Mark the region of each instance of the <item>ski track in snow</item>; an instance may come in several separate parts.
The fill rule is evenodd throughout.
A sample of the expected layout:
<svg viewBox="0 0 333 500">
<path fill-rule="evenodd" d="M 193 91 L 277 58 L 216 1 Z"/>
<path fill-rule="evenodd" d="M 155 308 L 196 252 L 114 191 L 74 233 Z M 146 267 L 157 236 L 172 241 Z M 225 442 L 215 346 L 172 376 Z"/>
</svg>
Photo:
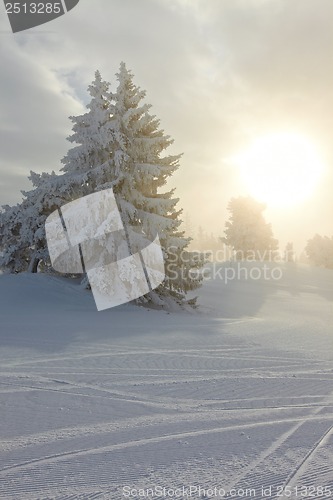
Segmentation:
<svg viewBox="0 0 333 500">
<path fill-rule="evenodd" d="M 124 306 L 100 315 L 91 306 L 91 296 L 57 279 L 41 279 L 37 306 L 35 292 L 27 296 L 32 277 L 0 277 L 0 295 L 2 306 L 0 385 L 0 500 L 65 500 L 122 499 L 123 487 L 148 488 L 157 485 L 168 488 L 190 487 L 225 488 L 227 498 L 246 498 L 229 492 L 251 489 L 256 493 L 250 498 L 263 499 L 262 488 L 272 490 L 269 498 L 333 498 L 333 378 L 332 303 L 327 298 L 327 279 L 324 283 L 325 296 L 307 292 L 309 275 L 303 270 L 304 288 L 292 293 L 287 288 L 268 291 L 263 300 L 263 285 L 256 282 L 248 292 L 261 302 L 257 309 L 231 318 L 221 308 L 221 298 L 215 298 L 217 283 L 207 281 L 199 294 L 208 313 L 167 313 L 128 306 Z M 8 286 L 20 287 L 25 314 L 21 321 L 5 299 Z M 53 296 L 54 288 L 59 292 L 57 301 L 49 302 L 48 295 Z M 233 284 L 232 296 L 245 285 Z M 224 288 L 221 292 L 227 303 L 229 290 Z M 319 487 L 328 488 L 332 493 L 329 497 Z M 193 494 L 191 498 L 206 498 Z M 38 313 L 43 308 L 42 319 Z"/>
</svg>

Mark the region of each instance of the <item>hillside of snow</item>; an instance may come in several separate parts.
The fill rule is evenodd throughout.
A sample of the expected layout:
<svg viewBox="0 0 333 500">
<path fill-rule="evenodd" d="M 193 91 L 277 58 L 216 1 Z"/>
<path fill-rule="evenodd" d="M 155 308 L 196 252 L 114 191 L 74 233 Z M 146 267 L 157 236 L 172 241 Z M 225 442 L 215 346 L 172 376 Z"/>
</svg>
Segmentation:
<svg viewBox="0 0 333 500">
<path fill-rule="evenodd" d="M 217 268 L 210 268 L 212 279 L 206 280 L 198 293 L 200 306 L 197 311 L 172 313 L 127 305 L 97 313 L 91 293 L 81 289 L 76 282 L 40 274 L 0 275 L 0 409 L 0 500 L 163 498 L 333 498 L 333 335 L 332 330 L 333 271 L 290 264 L 281 267 L 283 278 L 276 280 L 234 278 L 226 284 Z"/>
</svg>

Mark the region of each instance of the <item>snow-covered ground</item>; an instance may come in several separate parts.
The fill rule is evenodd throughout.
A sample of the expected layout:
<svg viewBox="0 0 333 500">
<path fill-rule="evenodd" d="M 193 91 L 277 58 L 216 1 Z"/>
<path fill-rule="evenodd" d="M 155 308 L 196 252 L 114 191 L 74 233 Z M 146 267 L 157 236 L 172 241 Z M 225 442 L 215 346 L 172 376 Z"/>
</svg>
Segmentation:
<svg viewBox="0 0 333 500">
<path fill-rule="evenodd" d="M 97 313 L 91 294 L 64 279 L 39 275 L 0 276 L 1 349 L 0 392 L 0 430 L 1 444 L 0 499 L 42 499 L 207 498 L 225 498 L 333 498 L 333 336 L 332 321 L 333 271 L 291 265 L 284 267 L 282 280 L 234 280 L 225 285 L 220 275 L 204 284 L 199 293 L 201 307 L 198 312 L 169 313 L 127 305 Z"/>
</svg>

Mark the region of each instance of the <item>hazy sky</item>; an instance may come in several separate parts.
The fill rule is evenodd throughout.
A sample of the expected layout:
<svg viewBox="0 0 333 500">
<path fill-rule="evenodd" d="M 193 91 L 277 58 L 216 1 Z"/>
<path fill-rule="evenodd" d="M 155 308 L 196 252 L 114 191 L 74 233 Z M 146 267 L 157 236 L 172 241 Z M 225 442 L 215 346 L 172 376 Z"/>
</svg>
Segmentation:
<svg viewBox="0 0 333 500">
<path fill-rule="evenodd" d="M 71 145 L 65 138 L 72 132 L 68 116 L 82 113 L 88 101 L 87 87 L 92 80 L 96 69 L 100 70 L 103 78 L 115 85 L 115 75 L 123 59 L 135 75 L 135 83 L 147 91 L 147 101 L 153 105 L 152 112 L 161 119 L 161 127 L 176 140 L 169 153 L 184 153 L 180 169 L 172 180 L 185 213 L 189 213 L 193 224 L 222 235 L 226 215 L 226 206 L 230 197 L 247 194 L 245 186 L 240 182 L 238 170 L 225 160 L 249 145 L 253 139 L 266 133 L 291 130 L 307 136 L 319 149 L 326 166 L 326 172 L 318 189 L 308 201 L 293 208 L 279 210 L 268 207 L 265 214 L 282 246 L 289 240 L 296 242 L 298 251 L 315 232 L 329 235 L 333 234 L 333 1 L 328 0 L 82 0 L 70 13 L 38 28 L 12 35 L 2 1 L 0 5 L 0 61 L 1 65 L 0 118 L 0 203 L 16 203 L 20 198 L 20 190 L 29 188 L 28 171 L 59 171 L 60 161 Z"/>
</svg>

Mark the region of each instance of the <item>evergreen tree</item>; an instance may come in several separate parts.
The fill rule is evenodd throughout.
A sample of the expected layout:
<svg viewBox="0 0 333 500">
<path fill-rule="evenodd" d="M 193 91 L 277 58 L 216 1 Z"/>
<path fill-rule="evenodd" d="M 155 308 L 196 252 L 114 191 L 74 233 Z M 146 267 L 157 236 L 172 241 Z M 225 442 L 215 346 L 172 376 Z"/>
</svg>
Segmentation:
<svg viewBox="0 0 333 500">
<path fill-rule="evenodd" d="M 6 205 L 2 207 L 2 211 L 0 214 L 0 240 L 1 244 L 0 261 L 0 267 L 8 272 L 14 273 L 23 271 L 27 268 L 29 260 L 29 251 L 27 246 L 22 241 L 21 235 L 22 217 L 21 206 L 19 204 L 12 206 Z"/>
<path fill-rule="evenodd" d="M 305 252 L 310 262 L 317 266 L 321 266 L 329 269 L 333 269 L 333 237 L 323 236 L 317 234 L 308 241 L 305 250 Z"/>
<path fill-rule="evenodd" d="M 250 197 L 239 197 L 237 198 L 232 198 L 228 205 L 230 216 L 225 225 L 225 237 L 221 239 L 225 244 L 230 246 L 236 253 L 237 259 L 249 259 L 253 260 L 257 259 L 268 260 L 276 255 L 278 243 L 273 237 L 271 225 L 266 223 L 262 213 L 265 208 L 264 204 L 258 202 Z"/>
<path fill-rule="evenodd" d="M 194 231 L 191 217 L 189 213 L 186 213 L 185 215 L 184 228 L 186 236 L 190 237 L 193 241 L 195 234 L 194 236 Z"/>
<path fill-rule="evenodd" d="M 146 93 L 133 83 L 133 75 L 122 62 L 117 76 L 118 84 L 116 92 L 112 96 L 110 108 L 112 119 L 114 143 L 112 150 L 116 179 L 114 190 L 123 222 L 127 230 L 132 254 L 139 251 L 155 239 L 158 234 L 164 252 L 166 279 L 157 291 L 149 293 L 149 300 L 158 301 L 161 296 L 170 294 L 181 299 L 187 291 L 197 288 L 200 282 L 198 270 L 203 262 L 185 249 L 190 241 L 180 229 L 181 221 L 180 217 L 181 211 L 176 208 L 179 199 L 173 197 L 174 189 L 164 192 L 160 191 L 170 177 L 179 167 L 180 155 L 164 155 L 164 152 L 174 141 L 159 128 L 160 121 L 149 112 L 151 106 L 143 102 Z"/>
<path fill-rule="evenodd" d="M 109 84 L 101 79 L 100 73 L 96 71 L 94 82 L 89 86 L 88 90 L 92 98 L 87 107 L 89 111 L 82 116 L 69 118 L 74 122 L 73 129 L 74 133 L 68 140 L 80 144 L 69 151 L 68 155 L 62 160 L 65 165 L 63 175 L 45 173 L 39 174 L 31 172 L 29 177 L 33 187 L 30 191 L 21 191 L 24 197 L 22 202 L 12 207 L 4 206 L 3 211 L 0 215 L 0 240 L 3 251 L 0 257 L 0 267 L 10 272 L 20 272 L 24 271 L 37 272 L 39 262 L 45 268 L 50 269 L 50 263 L 45 234 L 45 220 L 53 211 L 59 208 L 65 203 L 86 195 L 94 191 L 100 175 L 111 166 L 107 161 L 110 156 L 107 145 L 110 140 L 110 116 L 108 94 Z"/>
<path fill-rule="evenodd" d="M 284 255 L 284 260 L 287 262 L 293 262 L 295 261 L 295 257 L 294 253 L 293 244 L 292 242 L 288 242 L 285 248 Z"/>
<path fill-rule="evenodd" d="M 0 215 L 0 240 L 3 251 L 0 257 L 0 267 L 10 272 L 21 272 L 26 271 L 36 273 L 40 262 L 45 269 L 50 268 L 50 263 L 45 236 L 45 220 L 51 213 L 69 200 L 69 196 L 72 179 L 65 175 L 60 176 L 52 172 L 39 174 L 31 172 L 29 178 L 34 188 L 29 191 L 21 191 L 24 197 L 22 202 L 12 207 L 4 206 L 3 211 Z"/>
<path fill-rule="evenodd" d="M 158 235 L 164 252 L 166 277 L 162 285 L 155 291 L 151 292 L 143 299 L 157 303 L 163 303 L 168 295 L 183 300 L 187 291 L 192 290 L 200 285 L 201 279 L 199 272 L 203 260 L 185 250 L 190 241 L 179 228 L 181 210 L 175 209 L 179 199 L 173 197 L 174 189 L 164 192 L 159 191 L 179 166 L 180 155 L 168 156 L 162 153 L 174 142 L 159 127 L 159 120 L 148 112 L 151 106 L 143 102 L 146 93 L 134 85 L 132 74 L 122 62 L 117 76 L 118 86 L 114 94 L 109 91 L 109 84 L 102 80 L 99 72 L 95 72 L 95 80 L 88 88 L 91 98 L 87 112 L 81 116 L 71 117 L 73 124 L 73 133 L 68 140 L 75 144 L 62 161 L 62 175 L 31 173 L 32 190 L 24 193 L 24 201 L 14 207 L 5 207 L 0 217 L 0 235 L 3 254 L 0 258 L 0 266 L 11 272 L 28 270 L 36 272 L 38 264 L 45 268 L 50 266 L 45 235 L 45 221 L 48 215 L 68 202 L 111 187 L 115 195 L 124 226 L 130 252 L 134 254 L 149 245 Z"/>
<path fill-rule="evenodd" d="M 110 111 L 110 103 L 111 95 L 109 91 L 109 83 L 102 80 L 100 72 L 96 70 L 94 82 L 88 87 L 88 91 L 91 97 L 90 103 L 86 106 L 88 111 L 82 115 L 69 117 L 73 124 L 72 130 L 73 134 L 67 139 L 72 143 L 76 144 L 61 161 L 64 165 L 61 170 L 72 179 L 70 198 L 75 199 L 92 193 L 102 188 L 113 187 L 116 171 L 114 167 L 114 159 L 112 154 L 113 138 L 111 118 Z"/>
</svg>

